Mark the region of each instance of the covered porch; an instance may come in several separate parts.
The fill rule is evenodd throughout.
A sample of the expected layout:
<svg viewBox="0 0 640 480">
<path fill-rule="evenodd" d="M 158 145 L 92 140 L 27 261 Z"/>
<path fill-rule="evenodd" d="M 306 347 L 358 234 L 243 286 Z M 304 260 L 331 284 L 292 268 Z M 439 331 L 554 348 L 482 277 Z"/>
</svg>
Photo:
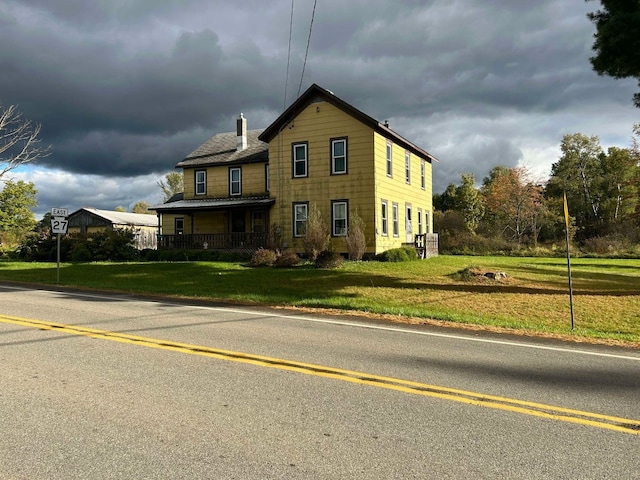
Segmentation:
<svg viewBox="0 0 640 480">
<path fill-rule="evenodd" d="M 254 251 L 261 247 L 266 246 L 269 221 L 269 209 L 275 200 L 267 197 L 258 198 L 234 198 L 191 200 L 176 199 L 152 208 L 157 212 L 159 229 L 158 240 L 158 249 L 217 250 L 231 250 Z"/>
</svg>

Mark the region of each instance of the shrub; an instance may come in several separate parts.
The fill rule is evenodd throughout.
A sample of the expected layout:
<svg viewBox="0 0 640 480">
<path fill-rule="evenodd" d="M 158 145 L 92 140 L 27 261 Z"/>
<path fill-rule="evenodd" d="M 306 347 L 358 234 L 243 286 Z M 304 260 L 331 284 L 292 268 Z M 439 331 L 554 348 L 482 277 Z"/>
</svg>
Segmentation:
<svg viewBox="0 0 640 480">
<path fill-rule="evenodd" d="M 314 206 L 310 211 L 307 218 L 305 235 L 302 239 L 304 250 L 307 257 L 310 261 L 315 261 L 319 254 L 328 249 L 330 238 L 330 234 L 328 228 L 322 218 L 321 213 Z"/>
<path fill-rule="evenodd" d="M 335 252 L 329 250 L 325 250 L 319 254 L 315 260 L 315 264 L 316 268 L 321 268 L 326 269 L 337 268 L 342 266 L 344 262 L 344 258 L 339 254 Z"/>
<path fill-rule="evenodd" d="M 266 245 L 267 249 L 272 250 L 276 252 L 281 252 L 283 248 L 282 226 L 274 223 L 270 227 L 267 233 Z"/>
<path fill-rule="evenodd" d="M 260 248 L 253 255 L 250 260 L 249 265 L 253 267 L 260 267 L 271 266 L 275 263 L 277 258 L 276 253 L 272 250 Z"/>
<path fill-rule="evenodd" d="M 287 268 L 295 266 L 300 262 L 300 259 L 296 253 L 292 251 L 286 251 L 279 255 L 278 255 L 273 266 L 281 268 Z"/>
<path fill-rule="evenodd" d="M 384 262 L 405 262 L 418 260 L 418 256 L 415 248 L 411 247 L 401 247 L 399 248 L 391 249 L 383 252 L 377 256 L 377 260 Z"/>
<path fill-rule="evenodd" d="M 366 247 L 366 240 L 364 232 L 365 225 L 362 219 L 356 211 L 351 217 L 349 221 L 349 226 L 347 235 L 345 238 L 345 242 L 350 261 L 360 261 L 365 253 Z"/>
</svg>

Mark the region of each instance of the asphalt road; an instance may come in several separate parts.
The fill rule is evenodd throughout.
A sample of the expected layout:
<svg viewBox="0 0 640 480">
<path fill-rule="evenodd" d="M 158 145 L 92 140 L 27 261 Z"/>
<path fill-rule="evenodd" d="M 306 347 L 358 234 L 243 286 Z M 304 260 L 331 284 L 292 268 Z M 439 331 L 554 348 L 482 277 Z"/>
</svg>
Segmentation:
<svg viewBox="0 0 640 480">
<path fill-rule="evenodd" d="M 209 478 L 213 479 L 468 478 L 636 479 L 640 477 L 640 351 L 377 322 L 354 318 L 309 315 L 283 310 L 181 304 L 116 295 L 36 290 L 0 284 L 0 479 Z"/>
</svg>

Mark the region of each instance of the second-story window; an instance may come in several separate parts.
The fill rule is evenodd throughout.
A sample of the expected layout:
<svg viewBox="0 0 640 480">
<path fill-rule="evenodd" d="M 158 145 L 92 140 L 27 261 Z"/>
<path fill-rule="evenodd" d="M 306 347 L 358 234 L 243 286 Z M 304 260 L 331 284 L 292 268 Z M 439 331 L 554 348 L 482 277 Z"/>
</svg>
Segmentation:
<svg viewBox="0 0 640 480">
<path fill-rule="evenodd" d="M 386 145 L 386 172 L 387 176 L 392 176 L 392 145 L 389 141 Z"/>
<path fill-rule="evenodd" d="M 270 191 L 270 173 L 269 164 L 265 164 L 265 191 L 268 192 Z"/>
<path fill-rule="evenodd" d="M 340 138 L 338 139 L 331 139 L 331 174 L 347 174 L 347 138 Z"/>
<path fill-rule="evenodd" d="M 230 196 L 238 196 L 242 194 L 242 172 L 240 167 L 230 167 L 229 170 L 229 192 Z"/>
<path fill-rule="evenodd" d="M 195 195 L 206 195 L 206 170 L 196 170 L 195 173 Z"/>
<path fill-rule="evenodd" d="M 421 160 L 420 168 L 421 180 L 421 189 L 425 190 L 426 184 L 426 171 L 425 173 L 426 168 L 425 161 Z"/>
<path fill-rule="evenodd" d="M 410 176 L 411 164 L 410 166 L 411 161 L 410 152 L 405 152 L 405 182 L 409 185 L 411 180 L 410 178 L 411 174 Z"/>
<path fill-rule="evenodd" d="M 302 143 L 294 143 L 292 146 L 292 176 L 295 178 L 308 177 L 308 142 Z"/>
</svg>

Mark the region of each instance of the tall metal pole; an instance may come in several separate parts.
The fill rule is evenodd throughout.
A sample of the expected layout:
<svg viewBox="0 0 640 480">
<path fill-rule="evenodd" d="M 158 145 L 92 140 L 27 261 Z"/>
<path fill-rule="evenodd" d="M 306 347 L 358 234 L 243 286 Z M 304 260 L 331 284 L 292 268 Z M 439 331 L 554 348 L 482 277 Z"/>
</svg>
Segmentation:
<svg viewBox="0 0 640 480">
<path fill-rule="evenodd" d="M 60 273 L 60 253 L 61 235 L 59 232 L 57 235 L 57 266 L 56 279 L 56 283 L 59 283 Z"/>
<path fill-rule="evenodd" d="M 574 329 L 574 313 L 573 302 L 572 279 L 571 270 L 570 253 L 569 230 L 569 219 L 567 202 L 566 195 L 566 191 L 563 194 L 563 199 L 564 203 L 563 206 L 565 221 L 565 229 L 566 247 L 567 257 L 568 279 L 570 302 L 571 328 L 572 332 Z"/>
</svg>

